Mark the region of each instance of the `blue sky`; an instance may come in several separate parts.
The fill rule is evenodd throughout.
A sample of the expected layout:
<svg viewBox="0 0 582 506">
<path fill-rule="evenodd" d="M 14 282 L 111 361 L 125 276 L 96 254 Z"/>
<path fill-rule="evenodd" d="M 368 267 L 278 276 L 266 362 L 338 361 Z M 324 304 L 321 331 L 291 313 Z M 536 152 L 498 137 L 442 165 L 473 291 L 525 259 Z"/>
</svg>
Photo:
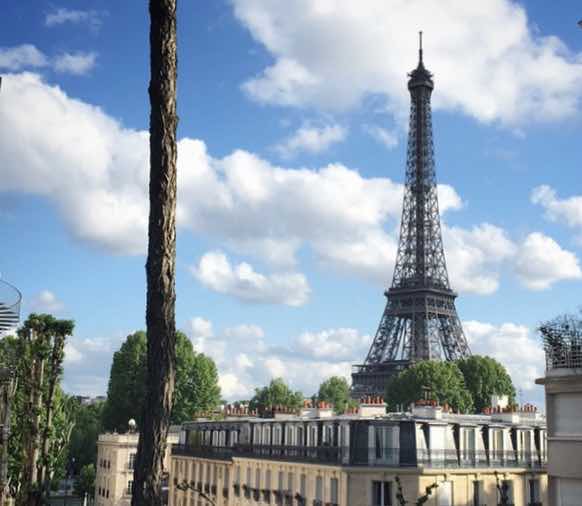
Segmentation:
<svg viewBox="0 0 582 506">
<path fill-rule="evenodd" d="M 582 31 L 576 25 L 580 13 L 575 1 L 562 2 L 490 0 L 473 5 L 460 1 L 295 1 L 219 0 L 212 2 L 179 2 L 179 215 L 177 273 L 177 322 L 197 347 L 217 360 L 225 398 L 243 398 L 276 375 L 310 395 L 327 375 L 349 373 L 349 364 L 363 360 L 384 307 L 383 289 L 391 282 L 404 176 L 408 98 L 405 73 L 417 65 L 417 30 L 425 30 L 425 65 L 434 72 L 433 120 L 445 248 L 452 285 L 459 291 L 457 306 L 473 351 L 490 354 L 508 366 L 526 401 L 541 402 L 543 396 L 532 380 L 544 372 L 536 324 L 561 312 L 577 310 L 582 282 L 582 189 L 579 184 L 582 81 Z M 148 100 L 148 20 L 145 2 L 80 1 L 8 1 L 0 22 L 0 72 L 4 76 L 0 100 L 0 224 L 4 241 L 0 273 L 24 292 L 24 311 L 47 311 L 76 320 L 76 331 L 67 348 L 65 389 L 78 394 L 105 394 L 112 355 L 127 334 L 144 326 Z"/>
</svg>

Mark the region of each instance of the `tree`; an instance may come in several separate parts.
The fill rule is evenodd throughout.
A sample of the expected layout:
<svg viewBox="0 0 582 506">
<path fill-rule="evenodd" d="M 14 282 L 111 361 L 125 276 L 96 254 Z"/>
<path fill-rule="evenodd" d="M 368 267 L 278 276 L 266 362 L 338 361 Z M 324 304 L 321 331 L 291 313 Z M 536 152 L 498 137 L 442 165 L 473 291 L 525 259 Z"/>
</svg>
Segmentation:
<svg viewBox="0 0 582 506">
<path fill-rule="evenodd" d="M 74 472 L 76 475 L 87 465 L 95 463 L 97 459 L 97 442 L 99 434 L 102 432 L 102 416 L 105 402 L 100 402 L 88 405 L 82 405 L 76 400 L 76 407 L 74 415 L 74 424 L 68 448 L 68 462 L 75 461 Z"/>
<path fill-rule="evenodd" d="M 147 338 L 142 330 L 130 335 L 114 355 L 110 375 L 107 398 L 103 412 L 103 429 L 122 431 L 126 430 L 128 420 L 134 417 L 140 429 L 143 422 L 143 412 L 145 400 L 145 392 L 144 383 L 146 374 Z M 178 424 L 191 419 L 195 412 L 211 410 L 220 403 L 220 389 L 218 385 L 218 373 L 213 360 L 205 355 L 195 352 L 189 339 L 184 333 L 176 331 L 176 359 L 175 390 L 171 415 L 171 423 Z"/>
<path fill-rule="evenodd" d="M 86 494 L 90 497 L 94 497 L 95 485 L 96 470 L 94 464 L 85 464 L 81 469 L 74 483 L 74 492 L 76 496 L 83 498 Z"/>
<path fill-rule="evenodd" d="M 389 410 L 396 410 L 398 405 L 406 407 L 417 400 L 424 398 L 425 392 L 429 391 L 432 398 L 442 404 L 447 403 L 454 409 L 463 412 L 472 412 L 473 408 L 472 398 L 465 385 L 463 376 L 458 366 L 454 362 L 436 361 L 420 361 L 411 367 L 403 371 L 389 381 L 386 391 L 386 401 Z"/>
<path fill-rule="evenodd" d="M 438 483 L 435 482 L 425 488 L 425 493 L 419 497 L 417 499 L 414 504 L 417 506 L 421 506 L 429 500 L 433 490 L 439 486 Z M 397 486 L 396 500 L 397 500 L 399 506 L 405 506 L 409 503 L 405 498 L 400 478 L 396 475 L 395 479 Z"/>
<path fill-rule="evenodd" d="M 17 337 L 8 337 L 2 340 L 1 355 L 14 371 L 14 379 L 12 392 L 11 435 L 9 442 L 9 460 L 8 464 L 9 486 L 12 495 L 16 497 L 16 505 L 40 505 L 48 495 L 51 483 L 62 471 L 66 457 L 66 449 L 71 434 L 73 405 L 70 398 L 60 390 L 66 337 L 72 334 L 75 324 L 69 320 L 58 320 L 51 315 L 32 313 L 17 332 Z"/>
<path fill-rule="evenodd" d="M 250 403 L 250 409 L 258 409 L 261 413 L 269 409 L 273 406 L 283 406 L 292 409 L 297 409 L 302 405 L 304 397 L 302 393 L 298 391 L 293 392 L 287 385 L 282 378 L 272 379 L 269 385 L 262 388 L 255 389 L 255 394 Z"/>
<path fill-rule="evenodd" d="M 175 400 L 171 418 L 173 424 L 180 424 L 191 419 L 195 412 L 208 411 L 218 406 L 221 400 L 218 382 L 218 372 L 214 361 L 209 357 L 201 353 L 195 353 L 190 342 L 182 333 L 178 332 L 177 362 Z"/>
<path fill-rule="evenodd" d="M 147 343 L 147 384 L 143 420 L 138 443 L 132 498 L 132 506 L 162 506 L 162 493 L 163 463 L 173 401 L 176 362 L 175 305 L 176 211 L 177 175 L 176 164 L 177 154 L 176 131 L 178 121 L 176 109 L 177 53 L 176 30 L 176 0 L 149 0 L 150 26 L 150 163 L 148 249 L 146 268 L 147 286 L 146 305 Z"/>
<path fill-rule="evenodd" d="M 334 405 L 336 413 L 341 413 L 345 412 L 347 407 L 358 404 L 350 399 L 350 387 L 348 382 L 344 377 L 336 376 L 332 376 L 320 385 L 317 397 L 318 400 L 328 402 Z"/>
<path fill-rule="evenodd" d="M 106 403 L 103 409 L 103 429 L 110 431 L 116 430 L 122 432 L 126 429 L 129 419 L 134 418 L 141 428 L 145 393 L 147 350 L 147 338 L 145 332 L 139 331 L 128 336 L 118 351 L 114 353 L 110 374 Z"/>
<path fill-rule="evenodd" d="M 515 403 L 515 389 L 511 379 L 504 366 L 494 359 L 489 357 L 474 355 L 463 359 L 457 360 L 456 363 L 463 375 L 465 384 L 472 397 L 476 412 L 482 412 L 482 410 L 490 405 L 492 395 L 508 395 L 510 404 Z"/>
</svg>

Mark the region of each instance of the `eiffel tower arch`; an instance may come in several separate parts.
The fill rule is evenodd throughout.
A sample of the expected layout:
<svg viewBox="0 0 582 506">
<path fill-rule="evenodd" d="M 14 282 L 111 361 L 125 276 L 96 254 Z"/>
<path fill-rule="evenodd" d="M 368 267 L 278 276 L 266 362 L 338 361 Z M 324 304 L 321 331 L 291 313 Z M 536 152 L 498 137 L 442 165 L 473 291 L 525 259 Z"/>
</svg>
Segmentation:
<svg viewBox="0 0 582 506">
<path fill-rule="evenodd" d="M 398 252 L 391 286 L 385 293 L 387 303 L 374 339 L 364 363 L 352 367 L 352 396 L 357 397 L 364 395 L 383 395 L 389 378 L 417 361 L 433 359 L 455 360 L 471 354 L 455 306 L 456 293 L 450 288 L 442 239 L 437 190 L 432 129 L 431 96 L 434 86 L 432 75 L 424 66 L 421 32 L 418 67 L 409 74 L 408 88 L 411 98 L 405 185 Z"/>
</svg>

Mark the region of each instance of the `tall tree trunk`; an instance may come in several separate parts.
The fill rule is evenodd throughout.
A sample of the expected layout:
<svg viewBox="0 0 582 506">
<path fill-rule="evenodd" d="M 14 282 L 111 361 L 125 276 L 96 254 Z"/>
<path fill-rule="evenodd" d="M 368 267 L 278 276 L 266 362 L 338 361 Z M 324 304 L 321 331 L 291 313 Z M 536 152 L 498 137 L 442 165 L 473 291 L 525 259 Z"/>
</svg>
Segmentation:
<svg viewBox="0 0 582 506">
<path fill-rule="evenodd" d="M 48 498 L 50 490 L 50 482 L 51 476 L 47 464 L 47 460 L 49 455 L 50 437 L 52 425 L 52 419 L 54 408 L 54 399 L 56 390 L 56 386 L 60 378 L 62 364 L 64 357 L 65 336 L 57 334 L 54 337 L 53 348 L 50 361 L 50 368 L 48 372 L 48 391 L 45 396 L 44 403 L 44 425 L 40 443 L 41 453 L 38 465 L 38 479 L 41 489 L 40 497 Z"/>
<path fill-rule="evenodd" d="M 176 50 L 176 0 L 149 0 L 150 22 L 150 61 L 151 73 L 149 91 L 151 109 L 150 120 L 150 204 L 148 257 L 146 266 L 147 280 L 147 299 L 146 318 L 148 339 L 147 362 L 147 387 L 143 421 L 140 433 L 134 477 L 134 487 L 131 506 L 162 506 L 161 487 L 165 449 L 173 397 L 175 370 L 175 260 L 176 161 L 177 157 L 176 132 L 177 125 L 176 94 L 177 57 Z"/>
<path fill-rule="evenodd" d="M 31 365 L 31 378 L 29 398 L 30 414 L 30 431 L 28 435 L 28 439 L 25 443 L 25 467 L 23 475 L 24 485 L 21 495 L 22 504 L 29 506 L 36 504 L 39 496 L 38 483 L 38 467 L 40 452 L 39 444 L 40 436 L 40 423 L 42 403 L 42 387 L 44 380 L 44 371 L 45 361 L 41 354 L 36 356 L 33 350 L 33 362 Z M 31 336 L 30 341 L 32 350 L 42 340 L 46 337 L 31 330 Z"/>
</svg>

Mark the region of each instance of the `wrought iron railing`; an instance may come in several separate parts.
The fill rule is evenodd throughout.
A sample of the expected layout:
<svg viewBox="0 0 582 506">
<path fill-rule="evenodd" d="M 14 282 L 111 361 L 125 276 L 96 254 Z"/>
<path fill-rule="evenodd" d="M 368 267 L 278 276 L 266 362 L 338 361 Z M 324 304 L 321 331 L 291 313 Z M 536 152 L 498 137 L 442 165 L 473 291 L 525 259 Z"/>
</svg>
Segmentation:
<svg viewBox="0 0 582 506">
<path fill-rule="evenodd" d="M 514 467 L 534 469 L 545 467 L 545 460 L 541 459 L 537 452 L 498 451 L 494 452 L 468 450 L 460 452 L 456 450 L 428 450 L 409 448 L 394 449 L 390 448 L 344 447 L 321 447 L 258 445 L 239 445 L 223 447 L 172 445 L 172 453 L 176 455 L 223 460 L 229 460 L 235 457 L 260 458 L 275 460 L 310 462 L 333 465 L 397 467 L 465 468 L 501 468 Z"/>
<path fill-rule="evenodd" d="M 578 320 L 572 317 L 565 316 L 544 324 L 539 329 L 542 335 L 546 359 L 546 370 L 570 368 L 582 368 L 582 329 Z"/>
<path fill-rule="evenodd" d="M 18 325 L 20 318 L 20 308 L 22 297 L 20 291 L 12 285 L 0 279 L 0 336 L 5 333 L 14 330 Z"/>
</svg>

